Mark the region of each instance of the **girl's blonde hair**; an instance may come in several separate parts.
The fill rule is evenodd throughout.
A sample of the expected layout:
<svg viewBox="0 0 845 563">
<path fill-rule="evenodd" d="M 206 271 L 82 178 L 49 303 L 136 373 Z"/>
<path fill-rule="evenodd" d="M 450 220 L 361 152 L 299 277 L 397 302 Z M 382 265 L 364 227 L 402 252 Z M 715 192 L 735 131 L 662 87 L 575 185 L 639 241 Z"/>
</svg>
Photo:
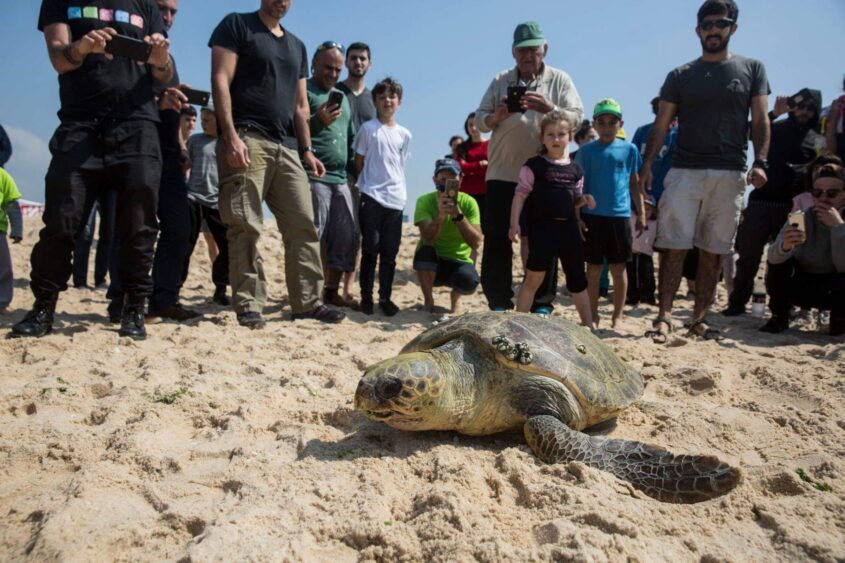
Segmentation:
<svg viewBox="0 0 845 563">
<path fill-rule="evenodd" d="M 570 137 L 570 142 L 572 139 L 573 125 L 567 116 L 562 112 L 558 110 L 554 110 L 546 114 L 545 114 L 540 123 L 540 136 L 542 140 L 547 126 L 558 123 L 566 123 Z M 541 140 L 541 144 L 537 154 L 544 154 L 548 151 Z"/>
</svg>

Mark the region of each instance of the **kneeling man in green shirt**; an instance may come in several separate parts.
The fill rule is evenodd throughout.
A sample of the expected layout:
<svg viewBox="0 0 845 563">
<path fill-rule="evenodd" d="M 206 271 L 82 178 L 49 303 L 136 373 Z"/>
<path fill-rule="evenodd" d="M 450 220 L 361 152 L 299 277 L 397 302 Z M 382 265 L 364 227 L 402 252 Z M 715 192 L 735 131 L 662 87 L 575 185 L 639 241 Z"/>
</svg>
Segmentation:
<svg viewBox="0 0 845 563">
<path fill-rule="evenodd" d="M 452 289 L 450 313 L 461 314 L 460 297 L 474 293 L 479 283 L 479 275 L 471 258 L 472 251 L 477 251 L 483 238 L 480 227 L 480 210 L 474 198 L 459 191 L 455 200 L 446 191 L 447 179 L 461 180 L 461 170 L 457 160 L 445 158 L 436 161 L 433 180 L 437 190 L 420 197 L 416 203 L 414 221 L 420 230 L 420 242 L 414 257 L 414 268 L 417 273 L 423 293 L 425 310 L 434 313 L 433 287 L 446 286 Z"/>
</svg>

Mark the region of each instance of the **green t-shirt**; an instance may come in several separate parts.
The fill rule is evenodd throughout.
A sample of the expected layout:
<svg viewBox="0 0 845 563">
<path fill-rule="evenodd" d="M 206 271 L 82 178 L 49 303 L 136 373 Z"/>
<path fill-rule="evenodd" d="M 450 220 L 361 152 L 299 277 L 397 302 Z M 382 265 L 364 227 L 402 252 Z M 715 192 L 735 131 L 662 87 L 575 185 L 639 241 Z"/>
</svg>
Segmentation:
<svg viewBox="0 0 845 563">
<path fill-rule="evenodd" d="M 13 178 L 5 169 L 0 168 L 0 233 L 6 234 L 8 227 L 8 219 L 4 209 L 7 204 L 13 201 L 20 199 L 22 195 L 19 191 Z"/>
<path fill-rule="evenodd" d="M 315 156 L 326 166 L 326 174 L 321 178 L 314 177 L 309 169 L 309 179 L 329 184 L 339 184 L 347 182 L 347 169 L 350 157 L 355 155 L 351 149 L 356 131 L 352 119 L 352 112 L 351 107 L 345 95 L 342 97 L 340 117 L 329 126 L 325 126 L 317 116 L 317 111 L 320 106 L 328 101 L 330 92 L 323 89 L 312 79 L 308 79 L 306 83 L 307 89 L 307 98 L 311 112 L 310 127 L 312 146 Z M 342 92 L 334 87 L 333 91 Z"/>
<path fill-rule="evenodd" d="M 471 248 L 465 241 L 458 228 L 453 222 L 451 217 L 447 217 L 436 240 L 433 245 L 439 258 L 449 260 L 471 263 Z M 436 220 L 439 214 L 437 198 L 437 191 L 420 196 L 416 203 L 414 218 L 414 223 L 418 226 L 421 222 Z M 458 206 L 466 221 L 473 225 L 480 225 L 480 214 L 479 207 L 475 199 L 466 193 L 458 192 Z M 422 246 L 424 242 L 420 241 L 418 248 Z"/>
</svg>

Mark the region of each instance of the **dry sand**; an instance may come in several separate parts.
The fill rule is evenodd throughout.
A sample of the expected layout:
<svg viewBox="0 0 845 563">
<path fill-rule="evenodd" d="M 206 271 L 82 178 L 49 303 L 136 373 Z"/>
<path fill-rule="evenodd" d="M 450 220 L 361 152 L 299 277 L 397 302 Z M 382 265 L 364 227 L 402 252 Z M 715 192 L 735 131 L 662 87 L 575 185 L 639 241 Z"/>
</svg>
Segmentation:
<svg viewBox="0 0 845 563">
<path fill-rule="evenodd" d="M 340 327 L 290 319 L 283 279 L 280 238 L 272 228 L 261 244 L 273 296 L 265 331 L 251 332 L 238 326 L 233 313 L 206 303 L 211 291 L 208 258 L 201 240 L 183 300 L 207 313 L 197 324 L 151 324 L 146 342 L 121 340 L 106 321 L 104 292 L 72 289 L 61 295 L 56 332 L 40 340 L 4 340 L 0 349 L 0 560 L 75 561 L 177 560 L 182 561 L 550 561 L 750 561 L 845 561 L 845 351 L 842 343 L 810 329 L 771 336 L 757 333 L 758 319 L 713 317 L 728 337 L 721 343 L 690 340 L 678 329 L 667 348 L 640 337 L 656 311 L 648 306 L 635 308 L 616 332 L 604 331 L 604 340 L 645 376 L 644 399 L 621 415 L 611 435 L 656 443 L 678 452 L 714 454 L 745 470 L 744 483 L 727 496 L 693 506 L 667 505 L 643 496 L 612 476 L 577 463 L 545 465 L 530 454 L 519 433 L 474 439 L 448 432 L 404 433 L 368 421 L 353 410 L 352 399 L 359 376 L 367 365 L 395 354 L 406 341 L 431 324 L 431 316 L 411 308 L 422 301 L 410 267 L 416 235 L 409 229 L 401 250 L 394 298 L 403 311 L 393 319 L 352 313 Z M 0 318 L 3 333 L 31 304 L 28 258 L 38 227 L 30 220 L 24 244 L 12 247 L 17 289 L 11 315 Z M 833 491 L 822 492 L 797 476 L 798 468 Z M 574 319 L 575 312 L 564 296 L 554 314 Z M 678 299 L 678 324 L 688 317 L 691 301 Z M 483 298 L 479 294 L 467 300 L 467 310 L 484 310 Z"/>
</svg>

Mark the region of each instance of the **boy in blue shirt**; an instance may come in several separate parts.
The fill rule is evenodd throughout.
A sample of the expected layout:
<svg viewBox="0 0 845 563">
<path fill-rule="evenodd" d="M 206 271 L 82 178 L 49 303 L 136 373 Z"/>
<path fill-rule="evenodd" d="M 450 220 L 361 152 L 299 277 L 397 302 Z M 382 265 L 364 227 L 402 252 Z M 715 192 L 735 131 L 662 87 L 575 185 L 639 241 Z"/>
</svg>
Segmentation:
<svg viewBox="0 0 845 563">
<path fill-rule="evenodd" d="M 591 194 L 597 203 L 594 209 L 582 209 L 582 227 L 585 232 L 585 257 L 587 264 L 588 289 L 594 322 L 598 325 L 598 312 L 599 282 L 604 260 L 608 262 L 614 287 L 612 324 L 614 328 L 621 317 L 626 298 L 627 288 L 626 264 L 632 259 L 632 231 L 630 221 L 632 210 L 637 214 L 636 230 L 640 232 L 646 227 L 646 218 L 643 212 L 643 197 L 638 187 L 638 171 L 642 163 L 640 153 L 632 143 L 616 138 L 623 124 L 620 103 L 607 97 L 596 104 L 593 115 L 594 126 L 599 135 L 599 139 L 580 148 L 575 160 L 584 169 L 584 195 Z"/>
</svg>

